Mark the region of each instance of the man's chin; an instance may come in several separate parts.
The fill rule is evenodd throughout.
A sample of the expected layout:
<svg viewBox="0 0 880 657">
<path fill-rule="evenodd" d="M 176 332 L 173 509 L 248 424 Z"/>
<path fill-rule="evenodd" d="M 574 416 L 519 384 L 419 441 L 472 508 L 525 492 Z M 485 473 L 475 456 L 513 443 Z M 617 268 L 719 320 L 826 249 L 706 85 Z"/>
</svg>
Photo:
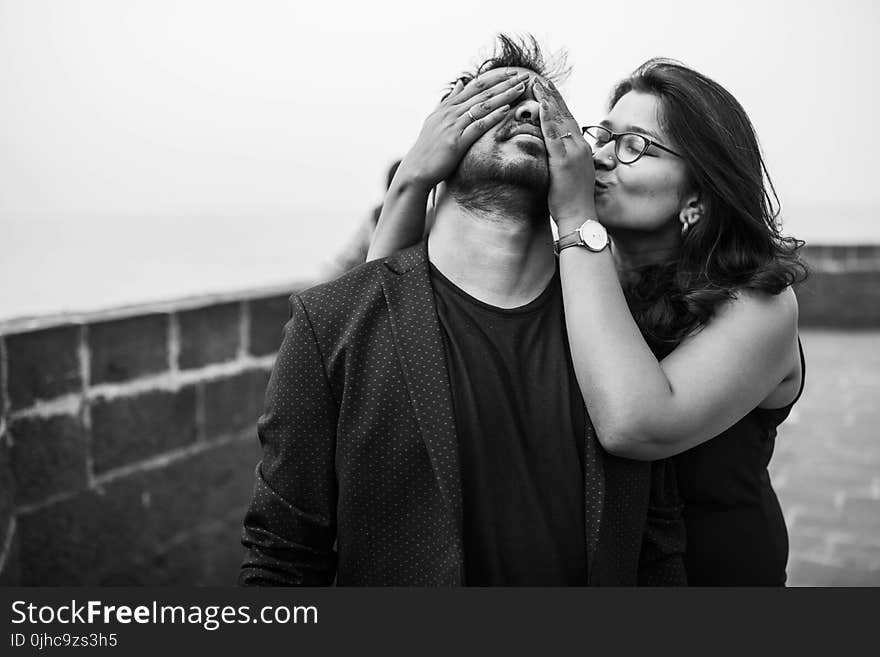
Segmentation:
<svg viewBox="0 0 880 657">
<path fill-rule="evenodd" d="M 499 191 L 504 188 L 540 198 L 546 204 L 546 196 L 549 189 L 549 168 L 543 143 L 533 139 L 517 139 L 517 143 L 506 142 L 490 156 L 466 154 L 460 165 L 451 178 L 447 181 L 450 188 L 454 188 L 466 196 L 481 190 L 492 190 Z"/>
</svg>

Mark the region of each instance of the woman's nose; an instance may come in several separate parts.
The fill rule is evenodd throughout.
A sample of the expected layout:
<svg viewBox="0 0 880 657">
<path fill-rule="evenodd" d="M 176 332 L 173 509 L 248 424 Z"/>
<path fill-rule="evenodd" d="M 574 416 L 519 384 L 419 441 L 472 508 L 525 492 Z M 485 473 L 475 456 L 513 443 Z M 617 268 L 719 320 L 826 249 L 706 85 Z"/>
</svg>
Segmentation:
<svg viewBox="0 0 880 657">
<path fill-rule="evenodd" d="M 612 169 L 616 164 L 615 143 L 613 140 L 594 150 L 592 157 L 595 169 Z"/>
</svg>

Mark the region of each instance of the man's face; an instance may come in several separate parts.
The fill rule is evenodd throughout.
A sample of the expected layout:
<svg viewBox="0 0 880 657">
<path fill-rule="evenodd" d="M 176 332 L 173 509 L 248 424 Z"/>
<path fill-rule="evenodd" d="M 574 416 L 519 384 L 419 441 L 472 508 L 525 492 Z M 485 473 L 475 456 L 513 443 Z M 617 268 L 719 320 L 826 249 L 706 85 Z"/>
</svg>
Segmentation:
<svg viewBox="0 0 880 657">
<path fill-rule="evenodd" d="M 474 189 L 490 186 L 505 186 L 522 187 L 539 194 L 546 194 L 549 183 L 549 171 L 545 146 L 540 126 L 539 105 L 534 96 L 532 83 L 536 74 L 526 69 L 511 68 L 519 72 L 531 73 L 533 77 L 527 83 L 525 92 L 514 102 L 506 118 L 479 138 L 465 154 L 458 168 L 449 181 L 450 186 Z"/>
</svg>

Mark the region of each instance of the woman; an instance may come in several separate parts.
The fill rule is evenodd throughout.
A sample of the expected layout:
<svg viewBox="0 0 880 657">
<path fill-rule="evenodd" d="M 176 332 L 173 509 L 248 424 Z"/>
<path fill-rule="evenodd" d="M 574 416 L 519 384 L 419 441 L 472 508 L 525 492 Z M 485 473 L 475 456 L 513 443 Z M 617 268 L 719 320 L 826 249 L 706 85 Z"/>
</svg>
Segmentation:
<svg viewBox="0 0 880 657">
<path fill-rule="evenodd" d="M 804 367 L 797 332 L 797 301 L 791 287 L 807 273 L 795 253 L 802 243 L 780 236 L 770 195 L 774 194 L 750 120 L 738 102 L 717 83 L 673 61 L 650 59 L 613 90 L 608 116 L 582 134 L 554 86 L 533 75 L 528 87 L 540 105 L 540 121 L 550 172 L 548 207 L 559 229 L 559 265 L 572 358 L 587 408 L 603 448 L 619 456 L 648 461 L 674 456 L 687 527 L 686 570 L 691 585 L 784 585 L 788 545 L 784 520 L 767 472 L 777 426 L 785 419 L 803 387 Z M 480 86 L 459 82 L 427 121 L 418 142 L 401 167 L 399 188 L 444 180 L 472 141 L 506 118 L 509 105 L 522 101 L 521 76 L 508 79 L 495 72 L 482 77 Z M 424 223 L 413 219 L 413 202 L 391 191 L 368 257 L 379 257 L 418 240 Z M 612 235 L 614 248 L 576 248 L 581 225 Z M 455 140 L 445 116 L 454 109 L 476 120 Z"/>
</svg>

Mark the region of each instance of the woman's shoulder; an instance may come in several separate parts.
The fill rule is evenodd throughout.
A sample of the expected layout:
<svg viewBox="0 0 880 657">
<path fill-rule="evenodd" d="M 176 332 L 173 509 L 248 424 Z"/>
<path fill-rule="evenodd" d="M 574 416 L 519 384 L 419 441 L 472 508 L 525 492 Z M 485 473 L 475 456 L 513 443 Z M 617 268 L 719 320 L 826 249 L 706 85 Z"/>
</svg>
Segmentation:
<svg viewBox="0 0 880 657">
<path fill-rule="evenodd" d="M 760 404 L 760 408 L 775 409 L 789 404 L 799 396 L 803 379 L 802 359 L 798 333 L 798 303 L 795 291 L 789 286 L 776 295 L 762 291 L 740 290 L 727 306 L 728 322 L 736 322 L 739 326 L 734 330 L 747 332 L 754 339 L 759 339 L 766 344 L 766 349 L 761 350 L 767 358 L 777 359 L 786 372 L 778 384 Z"/>
<path fill-rule="evenodd" d="M 799 311 L 797 297 L 792 287 L 788 286 L 777 294 L 751 289 L 740 289 L 734 292 L 730 300 L 719 307 L 711 323 L 725 323 L 733 322 L 765 332 L 781 332 L 791 336 L 796 336 Z"/>
</svg>

